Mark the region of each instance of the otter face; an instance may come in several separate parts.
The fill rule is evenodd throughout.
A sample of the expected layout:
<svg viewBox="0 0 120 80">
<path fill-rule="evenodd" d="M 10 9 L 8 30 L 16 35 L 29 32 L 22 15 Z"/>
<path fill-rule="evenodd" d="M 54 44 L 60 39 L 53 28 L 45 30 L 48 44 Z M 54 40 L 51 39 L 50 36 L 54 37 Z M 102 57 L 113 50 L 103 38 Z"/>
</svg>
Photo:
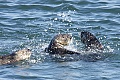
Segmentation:
<svg viewBox="0 0 120 80">
<path fill-rule="evenodd" d="M 73 37 L 69 34 L 59 34 L 57 35 L 52 39 L 50 44 L 49 47 L 54 48 L 62 48 L 63 46 L 67 46 L 71 40 L 72 38 Z"/>
<path fill-rule="evenodd" d="M 55 42 L 59 43 L 60 44 L 65 46 L 68 45 L 72 38 L 69 34 L 60 34 L 54 37 L 57 37 L 55 38 Z"/>
<path fill-rule="evenodd" d="M 26 59 L 30 58 L 31 54 L 31 51 L 28 49 L 22 49 L 24 50 L 20 50 L 14 53 L 16 55 L 14 57 L 17 61 Z"/>
<path fill-rule="evenodd" d="M 81 34 L 81 42 L 83 42 L 84 43 L 86 47 L 92 48 L 96 49 L 94 48 L 100 49 L 104 48 L 102 46 L 96 37 L 91 33 L 86 31 L 82 31 Z"/>
</svg>

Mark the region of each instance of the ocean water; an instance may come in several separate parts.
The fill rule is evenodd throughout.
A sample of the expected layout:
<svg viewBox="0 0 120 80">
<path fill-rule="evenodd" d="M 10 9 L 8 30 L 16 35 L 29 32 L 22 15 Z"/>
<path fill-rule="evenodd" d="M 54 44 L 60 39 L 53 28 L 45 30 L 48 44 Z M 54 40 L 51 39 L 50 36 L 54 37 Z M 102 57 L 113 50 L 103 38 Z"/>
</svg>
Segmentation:
<svg viewBox="0 0 120 80">
<path fill-rule="evenodd" d="M 31 49 L 32 51 L 32 55 L 30 59 L 26 61 L 22 61 L 14 64 L 6 65 L 0 65 L 0 80 L 119 80 L 120 78 L 120 1 L 118 0 L 0 0 L 0 53 L 1 55 L 6 54 L 8 54 L 20 49 L 27 48 Z M 73 57 L 73 61 L 52 61 L 48 53 L 45 53 L 44 50 L 48 45 L 53 36 L 60 33 L 67 33 L 72 34 L 73 38 L 73 43 L 67 49 L 81 51 L 84 49 L 84 45 L 81 43 L 79 34 L 82 30 L 86 30 L 89 31 L 95 35 L 100 41 L 104 46 L 104 51 L 102 52 L 108 55 L 104 60 L 99 60 L 95 62 L 88 62 L 80 60 L 76 61 L 75 62 Z"/>
</svg>

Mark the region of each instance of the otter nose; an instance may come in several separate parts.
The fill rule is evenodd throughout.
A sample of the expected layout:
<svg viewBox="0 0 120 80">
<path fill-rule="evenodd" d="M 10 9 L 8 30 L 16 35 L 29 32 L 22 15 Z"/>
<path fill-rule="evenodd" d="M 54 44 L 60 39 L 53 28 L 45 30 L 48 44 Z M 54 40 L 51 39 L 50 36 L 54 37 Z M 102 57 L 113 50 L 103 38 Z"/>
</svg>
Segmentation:
<svg viewBox="0 0 120 80">
<path fill-rule="evenodd" d="M 28 49 L 26 50 L 30 51 L 32 50 Z"/>
<path fill-rule="evenodd" d="M 68 37 L 71 39 L 72 39 L 72 36 Z"/>
</svg>

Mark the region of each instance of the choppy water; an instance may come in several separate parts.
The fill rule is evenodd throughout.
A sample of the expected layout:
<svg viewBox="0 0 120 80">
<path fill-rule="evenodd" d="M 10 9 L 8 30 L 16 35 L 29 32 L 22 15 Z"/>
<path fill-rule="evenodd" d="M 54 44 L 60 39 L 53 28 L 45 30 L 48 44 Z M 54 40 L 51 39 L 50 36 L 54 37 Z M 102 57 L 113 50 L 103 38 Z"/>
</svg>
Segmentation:
<svg viewBox="0 0 120 80">
<path fill-rule="evenodd" d="M 34 80 L 119 80 L 120 78 L 120 1 L 118 0 L 0 0 L 0 54 L 7 54 L 12 52 L 26 47 L 32 49 L 33 53 L 30 60 L 26 62 L 26 61 L 11 65 L 1 65 L 0 68 L 0 80 L 29 80 L 27 79 Z M 65 62 L 50 61 L 49 57 L 46 52 L 45 54 L 43 51 L 45 47 L 47 47 L 50 41 L 53 36 L 59 33 L 71 33 L 74 38 L 72 46 L 70 49 L 79 50 L 83 49 L 83 46 L 80 41 L 79 32 L 83 30 L 87 30 L 91 32 L 98 37 L 100 41 L 104 46 L 105 48 L 104 53 L 106 53 L 110 56 L 103 60 L 95 62 L 75 61 L 63 61 Z"/>
</svg>

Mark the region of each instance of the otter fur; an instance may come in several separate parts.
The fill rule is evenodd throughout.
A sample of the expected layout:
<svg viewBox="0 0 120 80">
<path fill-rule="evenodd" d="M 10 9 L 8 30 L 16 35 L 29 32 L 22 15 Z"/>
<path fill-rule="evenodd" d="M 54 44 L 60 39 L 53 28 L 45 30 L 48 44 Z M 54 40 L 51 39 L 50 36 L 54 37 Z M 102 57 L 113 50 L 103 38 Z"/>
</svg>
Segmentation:
<svg viewBox="0 0 120 80">
<path fill-rule="evenodd" d="M 95 61 L 101 59 L 101 54 L 97 53 L 91 53 L 85 54 L 78 52 L 68 50 L 63 47 L 69 45 L 70 40 L 71 42 L 72 36 L 68 34 L 59 34 L 55 36 L 54 36 L 51 41 L 48 47 L 46 49 L 45 47 L 45 52 L 49 53 L 50 54 L 57 54 L 61 55 L 70 54 L 70 55 L 74 54 L 80 56 L 80 59 L 88 61 Z M 101 46 L 102 46 L 98 40 L 95 36 L 88 32 L 81 32 L 81 42 L 82 42 L 87 46 L 85 47 L 89 47 L 92 48 L 93 46 L 91 45 L 94 45 L 94 49 L 97 48 L 99 49 L 99 47 L 102 48 Z M 93 37 L 95 39 L 90 38 Z M 90 40 L 90 42 L 88 41 L 86 40 Z M 91 37 L 89 37 L 90 35 Z"/>
<path fill-rule="evenodd" d="M 28 49 L 21 49 L 23 50 L 19 50 L 13 53 L 8 55 L 4 55 L 0 56 L 0 65 L 6 64 L 10 64 L 16 62 L 30 58 L 31 54 L 31 51 Z"/>
<path fill-rule="evenodd" d="M 48 47 L 48 48 L 45 49 L 45 52 L 47 52 L 51 54 L 58 54 L 62 55 L 67 54 L 79 54 L 79 53 L 68 50 L 63 47 L 69 45 L 70 42 L 72 38 L 73 37 L 69 34 L 59 34 L 55 36 L 54 36 L 51 41 Z"/>
<path fill-rule="evenodd" d="M 82 31 L 80 36 L 81 38 L 81 42 L 86 45 L 84 46 L 88 49 L 94 49 L 103 50 L 103 46 L 102 45 L 96 37 L 91 33 L 87 31 Z"/>
</svg>

